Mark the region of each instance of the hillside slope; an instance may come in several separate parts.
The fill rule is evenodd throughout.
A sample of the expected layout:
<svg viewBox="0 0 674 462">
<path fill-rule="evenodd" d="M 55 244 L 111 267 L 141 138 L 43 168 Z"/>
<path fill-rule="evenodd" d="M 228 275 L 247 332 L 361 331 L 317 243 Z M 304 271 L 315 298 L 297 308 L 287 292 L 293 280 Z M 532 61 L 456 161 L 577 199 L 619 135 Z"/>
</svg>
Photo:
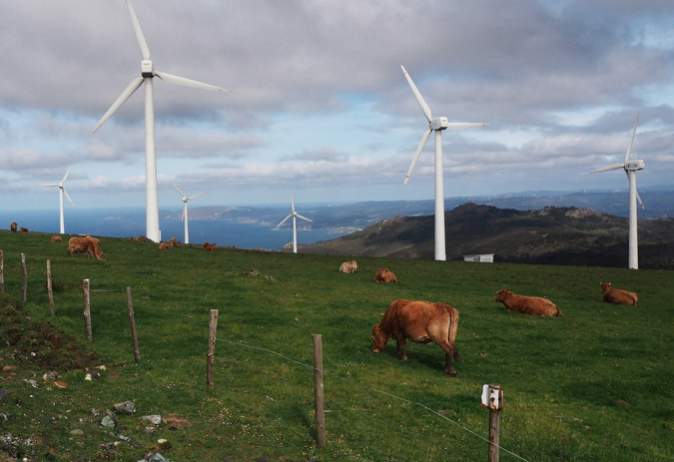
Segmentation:
<svg viewBox="0 0 674 462">
<path fill-rule="evenodd" d="M 535 211 L 518 211 L 468 203 L 445 213 L 448 260 L 460 259 L 467 254 L 495 254 L 496 261 L 527 263 L 601 266 L 625 267 L 628 257 L 628 219 L 574 207 L 549 207 Z M 434 255 L 434 216 L 398 217 L 381 221 L 358 232 L 333 240 L 300 247 L 300 252 L 318 254 L 423 259 L 432 259 Z M 638 226 L 640 266 L 646 268 L 674 268 L 674 219 L 640 220 Z"/>
</svg>

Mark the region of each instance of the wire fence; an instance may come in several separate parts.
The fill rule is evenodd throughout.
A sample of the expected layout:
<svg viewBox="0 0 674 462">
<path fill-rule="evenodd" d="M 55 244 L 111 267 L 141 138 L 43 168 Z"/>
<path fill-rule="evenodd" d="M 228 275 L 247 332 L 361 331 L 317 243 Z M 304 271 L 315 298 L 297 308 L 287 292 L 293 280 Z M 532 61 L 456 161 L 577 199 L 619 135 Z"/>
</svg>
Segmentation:
<svg viewBox="0 0 674 462">
<path fill-rule="evenodd" d="M 398 460 L 391 452 L 380 448 L 370 442 L 356 437 L 347 430 L 349 421 L 353 422 L 355 412 L 359 420 L 366 420 L 372 428 L 382 428 L 389 432 L 393 431 L 405 436 L 404 445 L 421 442 L 435 446 L 437 451 L 450 451 L 454 459 L 475 460 L 479 458 L 486 458 L 490 441 L 486 438 L 456 421 L 422 403 L 401 397 L 394 394 L 356 381 L 326 370 L 322 370 L 323 374 L 344 384 L 362 389 L 369 393 L 405 404 L 409 407 L 420 408 L 428 412 L 422 419 L 433 416 L 451 424 L 456 429 L 463 433 L 463 437 L 446 437 L 448 429 L 422 423 L 422 432 L 414 431 L 400 423 L 396 425 L 390 422 L 400 422 L 400 415 L 395 419 L 384 420 L 373 416 L 375 406 L 358 409 L 338 409 L 334 407 L 325 411 L 330 415 L 328 430 L 332 435 L 336 433 L 383 456 L 388 460 Z M 313 399 L 313 389 L 294 384 L 279 376 L 241 359 L 226 355 L 225 360 L 236 361 L 236 365 L 254 369 L 261 375 L 271 380 L 279 381 L 293 390 L 297 395 Z M 288 362 L 312 371 L 316 370 L 313 366 L 268 349 L 240 342 L 231 341 L 220 337 L 218 341 L 276 356 Z M 502 446 L 498 446 L 501 451 L 517 460 L 528 462 L 528 460 Z M 268 395 L 268 391 L 255 388 L 247 384 L 249 389 L 265 399 L 277 400 Z M 474 447 L 470 453 L 456 447 L 457 442 Z M 294 410 L 306 416 L 312 411 L 290 405 Z M 403 422 L 411 417 L 406 411 Z M 472 442 L 465 441 L 466 436 L 472 438 Z M 391 412 L 380 413 L 390 417 Z M 475 446 L 476 440 L 480 446 Z M 427 427 L 430 431 L 426 434 Z M 389 404 L 388 408 L 394 408 Z"/>
</svg>

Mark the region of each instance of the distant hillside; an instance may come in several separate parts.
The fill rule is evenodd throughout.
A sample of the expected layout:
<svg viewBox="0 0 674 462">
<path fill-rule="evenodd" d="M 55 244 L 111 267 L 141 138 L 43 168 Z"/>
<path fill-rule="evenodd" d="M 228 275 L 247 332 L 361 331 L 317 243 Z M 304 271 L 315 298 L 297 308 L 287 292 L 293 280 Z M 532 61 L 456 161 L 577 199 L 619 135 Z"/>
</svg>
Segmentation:
<svg viewBox="0 0 674 462">
<path fill-rule="evenodd" d="M 535 211 L 521 211 L 467 203 L 445 213 L 447 246 L 447 258 L 456 260 L 467 254 L 493 253 L 497 262 L 626 267 L 628 258 L 628 219 L 590 210 L 571 207 L 548 207 Z M 434 216 L 398 217 L 381 221 L 362 230 L 337 239 L 299 247 L 300 252 L 318 254 L 384 257 L 415 259 L 432 259 L 434 255 Z M 638 220 L 640 268 L 674 268 L 674 219 Z"/>
</svg>

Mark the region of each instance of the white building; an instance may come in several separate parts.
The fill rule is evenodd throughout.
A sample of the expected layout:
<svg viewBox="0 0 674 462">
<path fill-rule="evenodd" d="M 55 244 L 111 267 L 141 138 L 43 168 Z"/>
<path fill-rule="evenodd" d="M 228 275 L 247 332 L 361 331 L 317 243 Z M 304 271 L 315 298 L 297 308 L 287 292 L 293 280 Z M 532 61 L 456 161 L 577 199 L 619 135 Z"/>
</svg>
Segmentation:
<svg viewBox="0 0 674 462">
<path fill-rule="evenodd" d="M 494 254 L 481 254 L 477 255 L 464 255 L 463 257 L 465 262 L 474 262 L 493 263 L 494 261 Z"/>
</svg>

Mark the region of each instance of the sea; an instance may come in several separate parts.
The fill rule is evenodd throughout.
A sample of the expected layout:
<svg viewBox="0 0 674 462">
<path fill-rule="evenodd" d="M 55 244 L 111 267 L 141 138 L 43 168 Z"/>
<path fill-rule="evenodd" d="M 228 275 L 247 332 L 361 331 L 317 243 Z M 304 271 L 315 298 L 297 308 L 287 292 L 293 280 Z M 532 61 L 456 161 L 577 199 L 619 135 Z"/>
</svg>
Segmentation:
<svg viewBox="0 0 674 462">
<path fill-rule="evenodd" d="M 200 220 L 190 219 L 189 224 L 189 236 L 191 244 L 216 243 L 220 246 L 232 246 L 247 249 L 279 250 L 292 241 L 292 226 L 277 229 L 273 227 L 254 223 L 241 223 L 228 220 Z M 81 209 L 67 209 L 64 217 L 66 234 L 127 238 L 146 234 L 145 208 L 127 208 Z M 17 222 L 19 227 L 25 227 L 31 231 L 59 234 L 59 210 L 0 211 L 0 229 L 8 230 L 12 222 Z M 184 242 L 184 223 L 176 219 L 160 218 L 160 225 L 162 240 L 166 241 L 175 236 L 180 242 Z M 297 235 L 298 244 L 307 244 L 334 239 L 345 234 L 336 234 L 328 230 L 298 230 Z M 168 212 L 181 212 L 177 210 Z"/>
</svg>

